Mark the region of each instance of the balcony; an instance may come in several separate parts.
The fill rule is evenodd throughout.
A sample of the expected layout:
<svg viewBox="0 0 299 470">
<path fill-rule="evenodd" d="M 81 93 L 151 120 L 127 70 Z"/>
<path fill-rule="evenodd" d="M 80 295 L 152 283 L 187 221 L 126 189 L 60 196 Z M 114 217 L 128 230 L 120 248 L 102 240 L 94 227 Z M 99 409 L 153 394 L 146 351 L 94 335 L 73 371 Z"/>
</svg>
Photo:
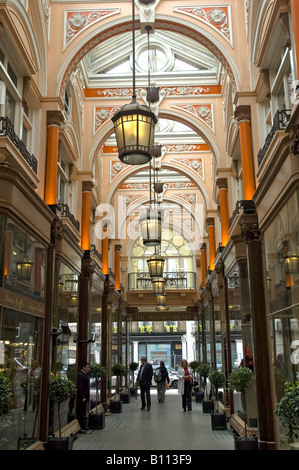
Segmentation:
<svg viewBox="0 0 299 470">
<path fill-rule="evenodd" d="M 166 282 L 165 286 L 166 290 L 192 290 L 196 289 L 196 272 L 164 272 L 163 277 Z M 132 291 L 133 290 L 152 290 L 152 282 L 148 272 L 128 273 L 128 289 Z"/>
<path fill-rule="evenodd" d="M 286 128 L 290 120 L 291 114 L 291 110 L 284 110 L 280 111 L 277 111 L 276 115 L 274 116 L 273 123 L 271 130 L 267 136 L 263 147 L 259 150 L 258 155 L 258 165 L 260 166 L 273 140 L 275 135 L 278 131 L 284 131 Z"/>
<path fill-rule="evenodd" d="M 10 120 L 6 117 L 0 117 L 0 137 L 7 137 L 14 146 L 22 156 L 36 176 L 37 172 L 37 160 L 35 156 L 30 154 L 27 149 L 23 141 L 19 139 L 14 130 L 14 127 Z M 11 163 L 9 160 L 8 158 L 9 163 Z"/>
</svg>

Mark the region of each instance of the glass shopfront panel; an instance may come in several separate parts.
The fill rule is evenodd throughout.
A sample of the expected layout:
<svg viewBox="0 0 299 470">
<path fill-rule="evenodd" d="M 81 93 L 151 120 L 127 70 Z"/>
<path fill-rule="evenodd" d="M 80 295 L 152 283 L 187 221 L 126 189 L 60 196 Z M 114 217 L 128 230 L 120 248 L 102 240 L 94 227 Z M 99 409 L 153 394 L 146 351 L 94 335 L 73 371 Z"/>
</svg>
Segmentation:
<svg viewBox="0 0 299 470">
<path fill-rule="evenodd" d="M 40 370 L 42 351 L 42 341 L 43 319 L 21 312 L 5 308 L 3 308 L 0 347 L 0 370 L 8 380 L 12 393 L 12 398 L 6 410 L 0 410 L 0 450 L 15 450 L 24 448 L 29 440 L 33 440 L 37 438 L 37 428 L 39 405 Z"/>
<path fill-rule="evenodd" d="M 269 313 L 273 351 L 273 359 L 277 398 L 279 400 L 283 393 L 283 384 L 287 380 L 292 383 L 299 378 L 299 261 L 299 202 L 297 189 L 265 232 L 265 243 L 267 278 L 267 286 L 269 306 Z"/>
<path fill-rule="evenodd" d="M 267 273 L 267 288 L 269 307 L 269 316 L 273 358 L 276 401 L 280 401 L 284 394 L 285 382 L 288 381 L 292 384 L 299 379 L 299 207 L 298 190 L 296 190 L 264 233 L 265 245 L 265 257 Z M 291 444 L 287 436 L 287 428 L 280 427 L 280 444 L 282 449 L 288 449 Z"/>
<path fill-rule="evenodd" d="M 53 368 L 53 372 L 65 374 L 76 383 L 76 345 L 77 323 L 78 311 L 79 275 L 60 261 L 57 261 L 58 270 L 59 274 L 58 279 L 57 308 L 54 317 L 54 326 L 57 330 L 56 343 L 56 348 L 54 348 Z"/>
</svg>

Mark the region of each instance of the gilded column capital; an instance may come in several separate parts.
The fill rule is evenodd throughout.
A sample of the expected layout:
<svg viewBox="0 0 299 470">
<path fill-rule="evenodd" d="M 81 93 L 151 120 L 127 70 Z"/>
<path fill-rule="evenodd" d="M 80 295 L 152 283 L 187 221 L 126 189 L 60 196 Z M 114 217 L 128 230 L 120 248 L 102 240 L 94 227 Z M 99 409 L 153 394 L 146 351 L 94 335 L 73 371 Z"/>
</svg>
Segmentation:
<svg viewBox="0 0 299 470">
<path fill-rule="evenodd" d="M 64 227 L 61 221 L 58 217 L 55 217 L 52 223 L 51 228 L 51 244 L 55 246 L 63 237 Z"/>
<path fill-rule="evenodd" d="M 216 183 L 217 187 L 218 185 L 219 190 L 224 189 L 228 189 L 228 187 L 227 178 L 217 178 Z"/>
<path fill-rule="evenodd" d="M 206 218 L 207 227 L 208 226 L 214 226 L 215 224 L 215 219 L 213 217 L 210 217 Z"/>
<path fill-rule="evenodd" d="M 247 105 L 240 105 L 236 107 L 234 114 L 235 119 L 239 122 L 239 123 L 243 121 L 247 121 L 251 122 L 251 106 Z"/>
<path fill-rule="evenodd" d="M 54 125 L 60 127 L 60 125 L 64 122 L 64 118 L 62 113 L 60 111 L 50 110 L 48 111 L 47 112 L 47 126 Z"/>
<path fill-rule="evenodd" d="M 241 227 L 241 236 L 243 236 L 247 244 L 248 243 L 257 241 L 262 242 L 262 233 L 259 228 L 258 222 L 256 216 L 253 217 L 251 216 L 242 215 L 238 223 Z"/>
<path fill-rule="evenodd" d="M 91 192 L 94 186 L 94 183 L 91 181 L 82 181 L 82 192 Z"/>
</svg>

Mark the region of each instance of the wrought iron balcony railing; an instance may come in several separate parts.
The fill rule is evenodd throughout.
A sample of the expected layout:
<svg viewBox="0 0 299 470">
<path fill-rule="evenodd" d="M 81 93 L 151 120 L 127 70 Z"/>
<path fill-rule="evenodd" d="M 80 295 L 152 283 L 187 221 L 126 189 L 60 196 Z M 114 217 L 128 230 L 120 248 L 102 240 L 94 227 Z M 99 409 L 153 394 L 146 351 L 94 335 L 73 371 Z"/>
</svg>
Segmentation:
<svg viewBox="0 0 299 470">
<path fill-rule="evenodd" d="M 8 137 L 20 153 L 25 160 L 33 170 L 36 175 L 37 173 L 37 160 L 35 156 L 29 153 L 23 141 L 19 139 L 14 130 L 14 127 L 10 120 L 6 117 L 0 117 L 0 137 Z"/>
<path fill-rule="evenodd" d="M 271 130 L 267 136 L 265 140 L 264 146 L 259 150 L 258 155 L 258 165 L 260 166 L 267 151 L 277 131 L 285 129 L 290 119 L 291 115 L 291 110 L 280 110 L 282 111 L 277 111 L 277 112 L 273 120 L 273 125 Z"/>
<path fill-rule="evenodd" d="M 56 206 L 59 211 L 61 215 L 61 217 L 65 217 L 69 219 L 72 224 L 76 229 L 79 233 L 80 228 L 80 224 L 79 222 L 70 211 L 70 210 L 67 204 L 57 204 Z"/>
<path fill-rule="evenodd" d="M 166 280 L 165 289 L 196 289 L 196 272 L 164 272 L 162 277 Z M 148 272 L 134 272 L 128 274 L 128 286 L 129 290 L 152 290 L 152 284 L 151 279 Z"/>
</svg>

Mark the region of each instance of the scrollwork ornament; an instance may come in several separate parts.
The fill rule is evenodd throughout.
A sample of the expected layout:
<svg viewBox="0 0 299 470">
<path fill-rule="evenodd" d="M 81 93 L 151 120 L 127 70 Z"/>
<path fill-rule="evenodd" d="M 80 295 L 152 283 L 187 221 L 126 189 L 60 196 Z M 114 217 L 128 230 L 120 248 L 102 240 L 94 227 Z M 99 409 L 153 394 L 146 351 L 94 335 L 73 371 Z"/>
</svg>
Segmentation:
<svg viewBox="0 0 299 470">
<path fill-rule="evenodd" d="M 257 225 L 258 224 L 247 224 L 245 223 L 241 225 L 241 234 L 245 239 L 246 243 L 254 242 L 257 241 L 262 242 L 262 233 L 259 229 Z"/>
</svg>

